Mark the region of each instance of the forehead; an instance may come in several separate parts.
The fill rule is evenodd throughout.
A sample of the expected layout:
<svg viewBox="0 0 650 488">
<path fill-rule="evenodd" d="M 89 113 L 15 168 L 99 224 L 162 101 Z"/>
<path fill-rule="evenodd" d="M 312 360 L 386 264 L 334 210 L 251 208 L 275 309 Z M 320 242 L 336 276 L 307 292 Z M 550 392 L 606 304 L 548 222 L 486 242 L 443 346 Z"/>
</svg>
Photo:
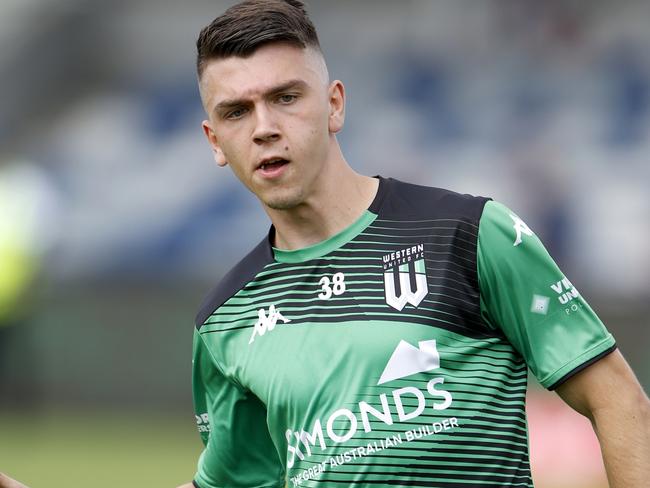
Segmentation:
<svg viewBox="0 0 650 488">
<path fill-rule="evenodd" d="M 302 80 L 309 86 L 327 85 L 327 71 L 321 54 L 316 50 L 309 48 L 305 49 L 285 43 L 276 43 L 260 47 L 250 56 L 244 58 L 235 56 L 210 61 L 206 67 L 201 79 L 201 90 L 207 106 L 213 106 L 221 100 L 228 99 L 247 99 L 259 96 L 276 86 L 280 85 L 290 80 Z"/>
</svg>

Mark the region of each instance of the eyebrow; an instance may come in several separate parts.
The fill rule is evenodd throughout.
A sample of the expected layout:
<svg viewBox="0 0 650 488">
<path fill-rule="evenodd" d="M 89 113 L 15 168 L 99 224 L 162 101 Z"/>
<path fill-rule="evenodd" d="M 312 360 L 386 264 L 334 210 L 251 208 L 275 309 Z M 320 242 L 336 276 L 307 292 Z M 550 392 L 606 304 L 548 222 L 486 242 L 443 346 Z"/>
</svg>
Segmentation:
<svg viewBox="0 0 650 488">
<path fill-rule="evenodd" d="M 280 93 L 293 89 L 304 89 L 308 86 L 305 81 L 298 79 L 293 79 L 276 86 L 272 87 L 264 92 L 262 95 L 263 98 L 271 98 Z M 250 103 L 248 99 L 241 98 L 239 99 L 226 99 L 216 104 L 213 110 L 214 115 L 230 109 Z"/>
</svg>

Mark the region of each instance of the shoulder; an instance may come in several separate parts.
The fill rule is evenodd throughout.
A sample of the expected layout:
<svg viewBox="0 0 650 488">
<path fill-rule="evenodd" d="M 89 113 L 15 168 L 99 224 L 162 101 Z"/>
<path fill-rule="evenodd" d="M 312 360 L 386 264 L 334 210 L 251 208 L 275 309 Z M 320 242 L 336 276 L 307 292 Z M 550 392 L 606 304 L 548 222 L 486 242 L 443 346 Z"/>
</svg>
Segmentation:
<svg viewBox="0 0 650 488">
<path fill-rule="evenodd" d="M 256 276 L 267 264 L 273 261 L 272 249 L 269 243 L 269 237 L 267 236 L 247 255 L 233 267 L 209 293 L 201 305 L 195 319 L 196 328 L 200 328 L 213 312 L 234 295 Z"/>
<path fill-rule="evenodd" d="M 436 219 L 451 218 L 467 220 L 471 222 L 479 222 L 484 207 L 489 198 L 458 193 L 450 190 L 407 183 L 391 178 L 383 180 L 385 189 L 381 199 L 378 199 L 370 210 L 379 214 L 381 218 L 390 219 Z"/>
</svg>

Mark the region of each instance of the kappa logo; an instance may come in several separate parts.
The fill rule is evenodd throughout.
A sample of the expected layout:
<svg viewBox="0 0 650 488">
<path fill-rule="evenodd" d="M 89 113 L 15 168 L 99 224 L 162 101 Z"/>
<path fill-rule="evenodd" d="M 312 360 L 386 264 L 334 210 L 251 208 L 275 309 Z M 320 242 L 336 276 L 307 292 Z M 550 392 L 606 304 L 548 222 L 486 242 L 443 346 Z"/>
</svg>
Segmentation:
<svg viewBox="0 0 650 488">
<path fill-rule="evenodd" d="M 290 322 L 290 319 L 285 318 L 273 304 L 269 307 L 268 316 L 263 308 L 258 311 L 258 320 L 254 326 L 253 332 L 248 343 L 251 344 L 257 335 L 262 336 L 268 331 L 272 331 L 275 327 L 279 319 L 285 324 Z"/>
<path fill-rule="evenodd" d="M 383 256 L 385 295 L 386 303 L 401 312 L 408 302 L 417 308 L 428 293 L 428 287 L 424 255 L 424 244 L 419 244 Z M 415 279 L 415 289 L 412 289 L 411 275 L 413 274 Z M 397 290 L 397 284 L 399 284 L 399 296 Z"/>
<path fill-rule="evenodd" d="M 425 372 L 431 371 L 440 367 L 440 356 L 437 350 L 436 340 L 419 341 L 417 348 L 405 341 L 401 340 L 391 356 L 379 380 L 378 385 L 415 374 Z"/>
<path fill-rule="evenodd" d="M 522 243 L 522 234 L 532 237 L 534 235 L 532 231 L 522 219 L 515 215 L 511 213 L 510 216 L 514 223 L 513 227 L 516 232 L 516 238 L 513 244 L 515 247 Z"/>
</svg>

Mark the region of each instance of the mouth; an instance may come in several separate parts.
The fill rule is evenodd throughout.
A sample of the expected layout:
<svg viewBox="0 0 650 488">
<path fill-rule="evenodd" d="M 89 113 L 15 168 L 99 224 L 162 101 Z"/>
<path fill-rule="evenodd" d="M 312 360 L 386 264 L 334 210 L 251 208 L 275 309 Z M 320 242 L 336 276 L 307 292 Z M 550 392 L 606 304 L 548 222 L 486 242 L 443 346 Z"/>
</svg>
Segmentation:
<svg viewBox="0 0 650 488">
<path fill-rule="evenodd" d="M 257 169 L 261 172 L 264 177 L 272 177 L 279 176 L 283 171 L 285 167 L 289 164 L 289 160 L 277 157 L 279 158 L 270 158 L 262 161 L 259 165 Z"/>
<path fill-rule="evenodd" d="M 277 168 L 284 165 L 289 163 L 289 161 L 285 159 L 279 158 L 272 158 L 262 162 L 258 167 L 258 169 L 264 170 Z"/>
</svg>

